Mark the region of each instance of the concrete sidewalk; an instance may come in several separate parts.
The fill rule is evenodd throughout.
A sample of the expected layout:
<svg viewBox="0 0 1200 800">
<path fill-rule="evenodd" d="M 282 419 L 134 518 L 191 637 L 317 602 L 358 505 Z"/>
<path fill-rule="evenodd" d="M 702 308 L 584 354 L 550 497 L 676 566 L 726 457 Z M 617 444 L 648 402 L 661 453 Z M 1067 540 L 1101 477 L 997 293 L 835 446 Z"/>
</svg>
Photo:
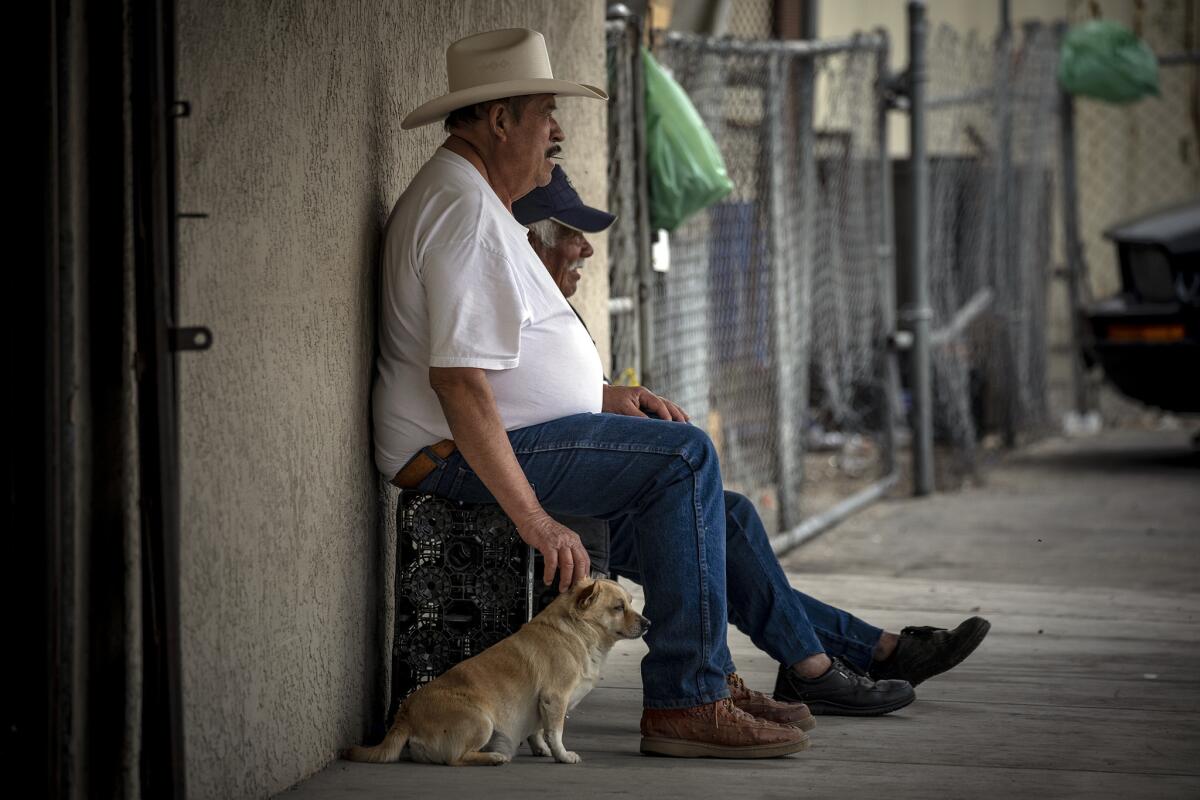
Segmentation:
<svg viewBox="0 0 1200 800">
<path fill-rule="evenodd" d="M 886 501 L 785 558 L 793 585 L 894 631 L 905 624 L 951 625 L 976 612 L 993 621 L 993 631 L 976 654 L 956 670 L 919 687 L 917 703 L 888 717 L 860 720 L 821 717 L 810 750 L 787 758 L 761 761 L 671 760 L 639 755 L 640 641 L 617 647 L 597 688 L 570 717 L 563 740 L 585 760 L 571 767 L 523 754 L 501 769 L 458 769 L 409 763 L 368 765 L 338 762 L 280 797 L 292 799 L 567 796 L 582 797 L 617 795 L 661 798 L 806 797 L 870 798 L 1077 797 L 1097 798 L 1200 797 L 1200 676 L 1200 462 L 1184 432 L 1108 432 L 1092 440 L 1047 442 L 1012 456 L 988 473 L 986 487 L 919 500 Z M 741 674 L 753 687 L 770 691 L 776 666 L 734 630 L 730 641 Z"/>
</svg>

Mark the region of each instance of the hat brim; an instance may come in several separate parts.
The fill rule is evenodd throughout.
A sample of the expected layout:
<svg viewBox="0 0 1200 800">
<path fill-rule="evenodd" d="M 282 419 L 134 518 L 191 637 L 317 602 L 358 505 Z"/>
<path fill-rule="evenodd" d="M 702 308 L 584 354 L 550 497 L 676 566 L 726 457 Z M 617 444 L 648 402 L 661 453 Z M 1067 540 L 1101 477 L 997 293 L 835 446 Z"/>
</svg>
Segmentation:
<svg viewBox="0 0 1200 800">
<path fill-rule="evenodd" d="M 596 233 L 604 231 L 615 222 L 616 216 L 607 212 L 587 206 L 578 206 L 558 211 L 550 219 L 568 227 L 586 233 Z"/>
<path fill-rule="evenodd" d="M 454 110 L 490 100 L 508 97 L 538 94 L 552 94 L 560 96 L 575 96 L 607 101 L 608 96 L 602 89 L 589 85 L 547 78 L 533 78 L 486 84 L 450 93 L 426 102 L 408 114 L 401 123 L 402 129 L 408 130 L 439 121 Z"/>
</svg>

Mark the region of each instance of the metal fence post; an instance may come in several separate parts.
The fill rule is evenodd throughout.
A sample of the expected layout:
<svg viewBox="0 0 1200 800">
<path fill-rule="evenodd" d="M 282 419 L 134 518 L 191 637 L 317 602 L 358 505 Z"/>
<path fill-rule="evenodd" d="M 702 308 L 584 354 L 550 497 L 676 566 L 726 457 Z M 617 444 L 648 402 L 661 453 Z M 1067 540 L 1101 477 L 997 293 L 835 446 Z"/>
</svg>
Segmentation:
<svg viewBox="0 0 1200 800">
<path fill-rule="evenodd" d="M 651 247 L 652 233 L 650 229 L 647 151 L 645 123 L 645 76 L 641 48 L 643 33 L 643 20 L 635 15 L 629 19 L 636 40 L 632 52 L 632 70 L 634 134 L 636 166 L 638 245 L 638 291 L 637 302 L 640 373 L 639 382 L 644 385 L 655 379 L 655 340 L 653 303 L 655 275 L 651 261 Z"/>
<path fill-rule="evenodd" d="M 608 246 L 610 289 L 609 306 L 612 379 L 623 383 L 629 369 L 636 376 L 642 376 L 638 293 L 641 258 L 641 227 L 639 219 L 638 186 L 639 165 L 636 148 L 639 123 L 635 116 L 634 89 L 634 65 L 639 56 L 638 21 L 624 5 L 609 6 L 606 24 L 606 58 L 608 70 L 610 100 L 608 119 L 609 160 L 607 172 L 608 176 L 609 207 L 623 222 L 608 232 Z"/>
<path fill-rule="evenodd" d="M 1074 98 L 1059 86 L 1060 150 L 1062 177 L 1061 196 L 1066 266 L 1067 300 L 1073 351 L 1071 356 L 1074 409 L 1081 417 L 1091 411 L 1081 350 L 1083 335 L 1080 311 L 1083 301 L 1080 282 L 1085 271 L 1079 229 L 1078 179 L 1077 174 L 1074 123 Z M 1065 20 L 1055 23 L 1056 38 L 1061 41 L 1067 27 Z"/>
<path fill-rule="evenodd" d="M 772 336 L 774 340 L 775 420 L 778 444 L 776 451 L 777 492 L 780 512 L 779 527 L 785 530 L 797 524 L 800 514 L 798 494 L 792 490 L 798 483 L 802 467 L 795 444 L 799 420 L 803 419 L 805 403 L 796 393 L 796 371 L 794 338 L 800 334 L 789 321 L 796 310 L 791 300 L 790 279 L 796 253 L 789 252 L 786 233 L 789 227 L 785 182 L 787 167 L 791 159 L 784 140 L 784 110 L 787 62 L 780 53 L 769 55 L 769 82 L 766 94 L 767 106 L 765 115 L 767 144 L 771 169 L 767 196 L 770 225 L 769 240 L 769 264 L 772 292 Z"/>
<path fill-rule="evenodd" d="M 895 473 L 897 466 L 896 424 L 902 413 L 900 394 L 900 375 L 897 350 L 893 344 L 896 331 L 896 298 L 894 248 L 893 189 L 891 162 L 888 146 L 888 126 L 890 73 L 889 69 L 890 41 L 885 30 L 879 29 L 877 33 L 883 42 L 876 54 L 876 136 L 878 168 L 880 172 L 879 223 L 877 250 L 878 272 L 881 287 L 880 334 L 882 339 L 883 365 L 884 430 L 883 435 L 885 474 Z"/>
<path fill-rule="evenodd" d="M 811 400 L 810 367 L 812 360 L 812 342 L 813 283 L 817 228 L 816 217 L 818 188 L 816 151 L 817 147 L 815 113 L 817 68 L 815 56 L 806 56 L 793 63 L 796 82 L 796 126 L 798 137 L 795 153 L 799 183 L 799 207 L 793 210 L 792 241 L 793 249 L 789 256 L 796 285 L 792 300 L 790 321 L 795 352 L 795 405 L 792 409 L 798 421 L 796 436 L 793 442 L 796 466 L 791 482 L 794 497 L 799 498 L 805 477 L 804 462 L 806 427 Z M 791 525 L 799 524 L 802 517 L 798 499 L 790 520 Z M 815 25 L 815 16 L 807 24 Z"/>
<path fill-rule="evenodd" d="M 1010 383 L 1017 378 L 1015 330 L 1017 309 L 1015 304 L 1021 293 L 1018 283 L 1023 278 L 1016 266 L 1013 237 L 1013 218 L 1011 203 L 1016 198 L 1012 151 L 1012 88 L 1011 73 L 1012 35 L 1008 0 L 999 0 L 1000 25 L 996 43 L 994 108 L 996 113 L 998 154 L 995 181 L 995 209 L 994 254 L 992 276 L 993 285 L 997 290 L 997 303 L 1002 317 L 1003 339 L 1001 345 L 1002 373 Z M 1015 446 L 1021 393 L 1015 386 L 1008 386 L 1004 395 L 1003 428 L 1005 446 Z"/>
<path fill-rule="evenodd" d="M 912 306 L 909 312 L 913 336 L 912 359 L 913 445 L 914 494 L 920 496 L 932 493 L 934 481 L 933 469 L 932 392 L 930 346 L 931 312 L 928 281 L 929 191 L 929 171 L 926 136 L 926 91 L 928 79 L 926 61 L 927 28 L 925 0 L 910 0 L 908 5 L 910 138 L 912 235 L 911 240 L 910 294 Z"/>
</svg>

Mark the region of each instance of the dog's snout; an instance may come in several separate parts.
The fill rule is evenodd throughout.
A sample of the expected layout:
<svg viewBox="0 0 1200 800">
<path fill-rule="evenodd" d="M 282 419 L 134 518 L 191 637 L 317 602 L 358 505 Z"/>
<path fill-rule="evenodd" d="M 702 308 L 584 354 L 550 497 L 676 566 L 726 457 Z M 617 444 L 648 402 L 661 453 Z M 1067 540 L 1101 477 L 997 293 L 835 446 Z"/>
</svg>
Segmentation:
<svg viewBox="0 0 1200 800">
<path fill-rule="evenodd" d="M 621 631 L 621 637 L 633 639 L 639 638 L 645 634 L 650 626 L 650 620 L 639 614 L 630 610 L 625 616 L 625 624 Z"/>
</svg>

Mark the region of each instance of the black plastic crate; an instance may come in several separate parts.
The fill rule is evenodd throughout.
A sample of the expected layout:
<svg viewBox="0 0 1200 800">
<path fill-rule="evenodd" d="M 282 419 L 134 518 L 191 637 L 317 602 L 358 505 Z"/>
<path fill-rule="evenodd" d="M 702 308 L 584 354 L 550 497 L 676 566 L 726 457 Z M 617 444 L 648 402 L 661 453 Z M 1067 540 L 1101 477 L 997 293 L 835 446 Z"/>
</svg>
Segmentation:
<svg viewBox="0 0 1200 800">
<path fill-rule="evenodd" d="M 398 502 L 395 599 L 390 720 L 400 702 L 419 686 L 435 678 L 459 662 L 478 653 L 512 633 L 558 596 L 557 580 L 549 587 L 542 585 L 543 558 L 520 539 L 513 524 L 496 504 L 471 505 L 411 491 L 402 491 Z M 608 524 L 592 519 L 553 515 L 559 521 L 579 533 L 592 558 L 592 577 L 606 576 L 608 565 Z"/>
<path fill-rule="evenodd" d="M 397 558 L 390 719 L 401 701 L 413 690 L 519 629 L 530 617 L 534 607 L 533 550 L 520 539 L 514 526 L 498 506 L 465 504 L 415 492 L 401 492 L 397 516 Z"/>
</svg>

